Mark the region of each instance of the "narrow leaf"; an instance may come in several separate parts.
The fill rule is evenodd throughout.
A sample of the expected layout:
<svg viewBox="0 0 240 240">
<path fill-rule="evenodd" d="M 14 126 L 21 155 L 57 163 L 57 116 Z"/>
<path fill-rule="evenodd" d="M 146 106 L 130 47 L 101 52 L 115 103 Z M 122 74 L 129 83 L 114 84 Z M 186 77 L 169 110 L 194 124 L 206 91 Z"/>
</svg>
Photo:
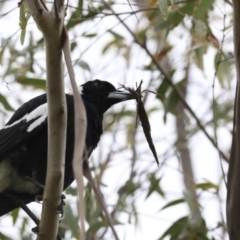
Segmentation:
<svg viewBox="0 0 240 240">
<path fill-rule="evenodd" d="M 83 61 L 79 61 L 78 64 L 81 68 L 90 72 L 91 72 L 90 66 L 89 66 L 87 62 Z"/>
<path fill-rule="evenodd" d="M 24 76 L 20 76 L 16 78 L 17 82 L 23 85 L 29 86 L 33 87 L 37 89 L 41 89 L 46 90 L 46 81 L 43 79 L 33 78 L 29 78 Z"/>
<path fill-rule="evenodd" d="M 167 0 L 158 0 L 159 4 L 159 8 L 163 15 L 162 17 L 164 21 L 165 20 L 168 18 L 168 7 Z"/>
<path fill-rule="evenodd" d="M 25 2 L 21 3 L 19 11 L 20 11 L 19 16 L 19 25 L 21 29 L 21 34 L 20 41 L 23 46 L 25 38 L 26 33 L 26 29 L 27 23 L 31 15 L 27 12 L 25 7 L 25 3 L 23 3 Z"/>
<path fill-rule="evenodd" d="M 114 39 L 120 40 L 124 40 L 124 37 L 117 33 L 111 30 L 107 31 L 109 32 L 116 38 Z"/>
<path fill-rule="evenodd" d="M 196 184 L 196 186 L 195 187 L 199 189 L 205 190 L 206 191 L 212 189 L 218 190 L 219 188 L 219 186 L 211 182 L 204 182 L 206 183 L 202 183 Z"/>
<path fill-rule="evenodd" d="M 177 205 L 181 203 L 184 203 L 185 201 L 185 199 L 181 198 L 182 199 L 178 199 L 170 202 L 163 206 L 160 210 L 160 211 L 169 207 L 171 207 L 175 205 Z"/>
<path fill-rule="evenodd" d="M 0 95 L 0 101 L 6 110 L 10 111 L 14 111 L 14 110 L 8 102 L 6 98 L 1 94 Z"/>
</svg>

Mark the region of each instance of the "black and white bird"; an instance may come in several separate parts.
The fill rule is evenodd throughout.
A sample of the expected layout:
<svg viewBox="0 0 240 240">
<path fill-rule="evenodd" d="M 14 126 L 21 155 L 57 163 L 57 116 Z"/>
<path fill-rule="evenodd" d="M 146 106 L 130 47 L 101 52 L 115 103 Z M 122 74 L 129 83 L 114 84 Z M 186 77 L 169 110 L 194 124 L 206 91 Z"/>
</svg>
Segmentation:
<svg viewBox="0 0 240 240">
<path fill-rule="evenodd" d="M 43 189 L 33 182 L 45 185 L 48 146 L 47 141 L 48 141 L 47 134 L 48 129 L 47 120 L 48 115 L 47 102 L 47 95 L 43 94 L 23 104 L 13 115 L 4 128 L 0 130 L 0 217 L 16 208 L 34 201 L 37 195 L 43 195 Z M 134 98 L 130 93 L 116 90 L 114 86 L 107 81 L 95 80 L 83 84 L 79 89 L 85 106 L 88 122 L 86 140 L 86 148 L 90 150 L 96 148 L 102 134 L 102 123 L 104 113 L 112 106 L 117 103 Z M 66 145 L 64 190 L 73 182 L 74 178 L 72 168 L 72 163 L 74 143 L 74 107 L 73 96 L 70 94 L 66 94 L 67 108 L 67 136 Z"/>
</svg>

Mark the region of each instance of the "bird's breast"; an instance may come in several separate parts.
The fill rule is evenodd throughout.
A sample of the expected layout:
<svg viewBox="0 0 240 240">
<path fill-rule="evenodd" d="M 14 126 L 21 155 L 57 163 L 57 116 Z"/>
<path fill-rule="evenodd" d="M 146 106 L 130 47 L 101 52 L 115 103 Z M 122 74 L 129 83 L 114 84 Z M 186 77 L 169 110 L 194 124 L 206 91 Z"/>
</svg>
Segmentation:
<svg viewBox="0 0 240 240">
<path fill-rule="evenodd" d="M 0 192 L 4 192 L 6 190 L 10 190 L 16 192 L 25 192 L 30 194 L 34 194 L 38 190 L 36 186 L 35 185 L 19 176 L 18 171 L 18 169 L 12 166 L 11 161 L 8 160 L 10 159 L 6 159 L 0 162 Z"/>
</svg>

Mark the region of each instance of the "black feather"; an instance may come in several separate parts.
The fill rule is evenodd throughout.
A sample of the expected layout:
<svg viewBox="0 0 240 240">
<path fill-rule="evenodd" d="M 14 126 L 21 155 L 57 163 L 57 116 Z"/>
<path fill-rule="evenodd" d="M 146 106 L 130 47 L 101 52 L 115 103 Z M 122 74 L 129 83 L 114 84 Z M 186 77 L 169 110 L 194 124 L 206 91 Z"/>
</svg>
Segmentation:
<svg viewBox="0 0 240 240">
<path fill-rule="evenodd" d="M 41 188 L 37 188 L 34 184 L 30 185 L 28 181 L 24 181 L 20 176 L 27 176 L 32 178 L 40 184 L 45 185 L 47 157 L 48 136 L 47 115 L 34 115 L 31 120 L 32 112 L 47 103 L 47 95 L 43 94 L 29 101 L 21 106 L 13 115 L 6 125 L 0 132 L 0 212 L 0 216 L 4 215 L 17 207 L 11 200 L 11 197 L 17 196 L 22 201 L 26 204 L 30 202 L 34 201 L 36 195 L 40 195 L 44 192 Z M 133 99 L 132 94 L 118 91 L 109 83 L 104 81 L 94 80 L 82 85 L 82 96 L 86 111 L 88 123 L 87 128 L 86 143 L 86 147 L 90 155 L 93 149 L 96 148 L 102 134 L 102 122 L 104 112 L 113 105 L 122 101 Z M 72 94 L 66 94 L 67 110 L 67 132 L 65 162 L 65 177 L 63 191 L 71 184 L 74 179 L 72 167 L 72 163 L 74 143 L 74 103 Z M 40 118 L 43 120 L 40 124 L 35 124 Z M 7 180 L 11 181 L 9 185 L 4 184 Z"/>
</svg>

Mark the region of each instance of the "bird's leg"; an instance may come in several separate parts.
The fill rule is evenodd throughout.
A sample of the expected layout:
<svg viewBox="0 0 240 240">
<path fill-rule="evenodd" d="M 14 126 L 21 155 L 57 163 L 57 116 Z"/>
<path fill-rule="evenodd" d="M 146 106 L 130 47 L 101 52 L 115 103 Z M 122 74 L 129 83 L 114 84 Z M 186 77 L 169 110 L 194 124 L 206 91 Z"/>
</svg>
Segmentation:
<svg viewBox="0 0 240 240">
<path fill-rule="evenodd" d="M 60 214 L 60 218 L 62 218 L 64 214 L 64 206 L 66 205 L 64 199 L 66 199 L 66 197 L 63 193 L 61 196 L 61 201 L 58 207 L 57 208 L 57 213 Z M 28 176 L 22 175 L 20 175 L 22 178 L 32 183 L 38 187 L 42 190 L 44 191 L 45 186 L 40 183 L 34 179 Z M 43 201 L 43 195 L 36 195 L 35 197 L 35 201 L 39 203 L 42 201 Z"/>
<path fill-rule="evenodd" d="M 44 190 L 45 186 L 40 183 L 34 179 L 28 176 L 23 176 L 25 180 L 29 181 L 41 189 Z"/>
<path fill-rule="evenodd" d="M 64 206 L 66 205 L 64 199 L 66 199 L 66 197 L 63 193 L 61 196 L 61 201 L 58 207 L 57 208 L 57 213 L 60 214 L 60 218 L 62 218 L 64 214 Z M 43 201 L 43 195 L 36 195 L 35 197 L 35 201 L 39 203 Z"/>
<path fill-rule="evenodd" d="M 41 234 L 39 234 L 39 227 L 40 221 L 37 217 L 27 206 L 21 199 L 15 196 L 11 196 L 12 201 L 18 206 L 24 210 L 28 215 L 35 223 L 37 226 L 33 228 L 32 227 L 32 232 L 33 232 L 39 236 L 41 236 Z M 56 238 L 57 240 L 61 240 L 62 239 L 59 233 L 58 233 Z"/>
<path fill-rule="evenodd" d="M 11 196 L 12 201 L 18 206 L 24 210 L 35 223 L 38 226 L 40 222 L 40 221 L 36 216 L 27 206 L 21 199 L 15 196 Z"/>
</svg>

